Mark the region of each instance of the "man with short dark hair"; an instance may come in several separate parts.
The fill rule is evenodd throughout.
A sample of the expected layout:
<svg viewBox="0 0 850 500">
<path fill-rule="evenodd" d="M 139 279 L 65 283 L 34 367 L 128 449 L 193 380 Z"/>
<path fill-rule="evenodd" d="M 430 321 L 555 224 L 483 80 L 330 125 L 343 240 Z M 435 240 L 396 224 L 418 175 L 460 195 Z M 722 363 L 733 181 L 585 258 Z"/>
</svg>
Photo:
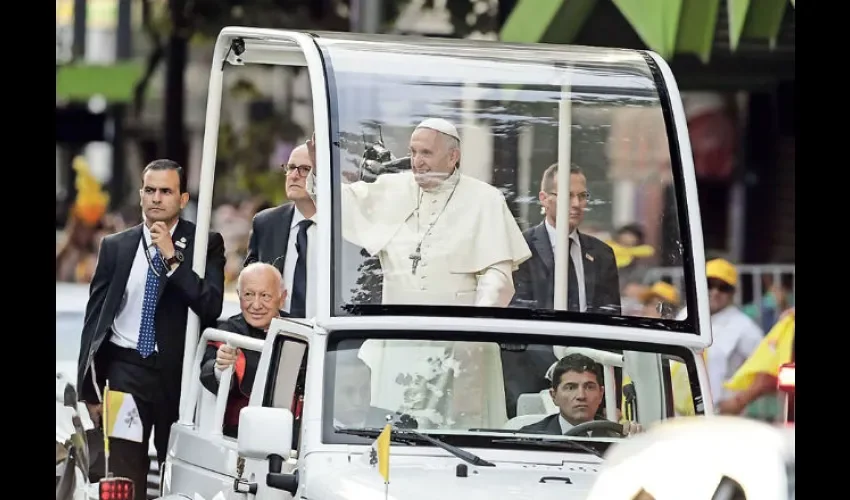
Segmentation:
<svg viewBox="0 0 850 500">
<path fill-rule="evenodd" d="M 560 412 L 548 416 L 536 423 L 522 427 L 518 432 L 527 433 L 564 434 L 573 427 L 594 420 L 604 397 L 604 389 L 601 365 L 589 357 L 575 352 L 560 359 L 553 370 L 550 394 Z M 628 435 L 643 431 L 639 423 L 629 422 L 624 424 L 624 433 Z M 604 431 L 591 431 L 590 436 L 621 437 L 621 435 Z"/>
<path fill-rule="evenodd" d="M 104 238 L 101 244 L 96 268 L 91 283 L 79 354 L 77 389 L 95 424 L 101 426 L 102 398 L 105 382 L 109 381 L 110 389 L 131 395 L 137 411 L 136 415 L 141 423 L 142 442 L 118 438 L 111 439 L 110 472 L 134 480 L 137 500 L 145 499 L 147 473 L 149 469 L 148 444 L 152 430 L 159 463 L 164 463 L 171 425 L 178 419 L 185 334 L 189 309 L 199 316 L 201 328 L 213 325 L 222 311 L 224 283 L 224 243 L 221 234 L 210 232 L 206 260 L 206 273 L 203 279 L 193 272 L 195 225 L 179 216 L 189 200 L 183 168 L 175 162 L 163 159 L 154 161 L 145 167 L 140 192 L 144 223 Z"/>
<path fill-rule="evenodd" d="M 621 310 L 619 277 L 613 250 L 601 240 L 579 232 L 579 226 L 583 221 L 589 198 L 586 176 L 579 167 L 573 166 L 570 171 L 570 203 L 568 224 L 570 246 L 568 254 L 570 259 L 568 270 L 568 310 L 619 315 Z M 531 258 L 521 264 L 514 275 L 516 293 L 512 302 L 514 306 L 552 310 L 554 306 L 556 227 L 561 221 L 556 220 L 558 192 L 557 178 L 558 166 L 554 163 L 543 173 L 539 197 L 545 216 L 544 221 L 523 233 L 532 254 Z"/>
<path fill-rule="evenodd" d="M 615 257 L 612 248 L 595 237 L 581 233 L 578 228 L 583 220 L 589 197 L 585 175 L 580 168 L 573 166 L 570 172 L 570 203 L 568 224 L 570 241 L 568 275 L 568 311 L 621 315 L 620 285 Z M 556 225 L 561 222 L 556 220 L 558 191 L 557 179 L 558 165 L 554 164 L 547 168 L 542 177 L 539 198 L 545 214 L 544 221 L 522 233 L 531 252 L 531 258 L 520 264 L 514 275 L 516 293 L 511 303 L 513 307 L 553 310 L 554 304 Z M 519 394 L 539 391 L 545 388 L 544 381 L 540 376 L 557 360 L 549 346 L 542 348 L 533 347 L 522 353 L 502 352 L 508 415 L 513 417 Z"/>
</svg>

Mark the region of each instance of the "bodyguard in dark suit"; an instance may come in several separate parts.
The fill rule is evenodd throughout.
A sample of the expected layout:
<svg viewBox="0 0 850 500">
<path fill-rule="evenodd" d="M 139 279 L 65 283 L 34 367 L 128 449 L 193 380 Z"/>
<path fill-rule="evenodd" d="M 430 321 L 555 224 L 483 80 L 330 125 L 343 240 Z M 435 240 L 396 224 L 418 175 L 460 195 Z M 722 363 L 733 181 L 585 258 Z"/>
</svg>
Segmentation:
<svg viewBox="0 0 850 500">
<path fill-rule="evenodd" d="M 618 273 L 613 250 L 601 240 L 581 233 L 578 229 L 583 219 L 589 196 L 586 186 L 586 177 L 578 167 L 572 167 L 570 174 L 570 204 L 569 217 L 570 239 L 570 263 L 568 267 L 568 310 L 619 315 L 621 311 Z M 555 234 L 557 206 L 557 163 L 547 168 L 542 177 L 539 198 L 545 213 L 545 221 L 523 232 L 525 239 L 532 252 L 532 257 L 520 265 L 514 275 L 515 293 L 511 306 L 552 310 L 554 306 L 554 252 L 553 243 Z M 522 353 L 502 352 L 509 417 L 515 416 L 516 399 L 523 393 L 537 392 L 545 388 L 545 380 L 541 377 L 556 360 L 550 346 L 543 348 L 529 346 L 529 351 Z"/>
<path fill-rule="evenodd" d="M 286 172 L 286 195 L 291 202 L 259 212 L 253 219 L 245 265 L 255 262 L 264 262 L 274 265 L 281 273 L 286 288 L 289 292 L 283 308 L 290 316 L 301 318 L 306 317 L 306 296 L 314 278 L 308 270 L 308 249 L 315 244 L 315 221 L 316 207 L 312 195 L 312 186 L 313 164 L 306 145 L 300 145 L 293 150 L 287 163 L 282 166 Z"/>
<path fill-rule="evenodd" d="M 156 160 L 144 168 L 141 201 L 145 223 L 104 238 L 100 247 L 97 265 L 92 279 L 81 340 L 77 387 L 96 425 L 101 421 L 101 398 L 105 381 L 109 381 L 110 389 L 131 394 L 135 401 L 143 429 L 142 443 L 116 438 L 111 441 L 110 469 L 115 475 L 131 478 L 136 486 L 136 498 L 144 499 L 147 472 L 149 468 L 148 443 L 152 429 L 156 428 L 154 441 L 159 462 L 164 463 L 171 426 L 178 418 L 185 333 L 189 308 L 198 315 L 202 328 L 214 324 L 222 309 L 225 256 L 223 238 L 217 233 L 210 233 L 205 278 L 201 279 L 192 271 L 195 225 L 178 217 L 189 200 L 183 168 L 171 160 Z"/>
<path fill-rule="evenodd" d="M 583 219 L 589 196 L 587 191 L 585 174 L 577 167 L 572 167 L 570 175 L 570 209 L 569 213 L 570 243 L 570 264 L 568 268 L 568 310 L 606 314 L 621 314 L 621 308 L 618 272 L 613 250 L 599 239 L 581 233 L 578 229 Z M 557 165 L 552 165 L 544 172 L 539 197 L 546 216 L 542 223 L 525 231 L 524 236 L 532 252 L 532 258 L 520 265 L 514 276 L 516 291 L 513 301 L 514 306 L 553 310 L 554 290 L 554 250 L 553 239 L 555 234 L 558 190 L 557 183 Z"/>
<path fill-rule="evenodd" d="M 559 360 L 553 371 L 550 395 L 560 412 L 547 416 L 538 422 L 520 428 L 520 433 L 537 433 L 555 435 L 563 435 L 572 427 L 595 420 L 597 413 L 604 398 L 604 389 L 601 365 L 589 357 L 581 354 L 570 354 Z M 626 434 L 641 432 L 642 428 L 639 424 L 630 422 L 625 426 Z M 621 437 L 620 434 L 603 431 L 590 431 L 589 436 Z"/>
</svg>

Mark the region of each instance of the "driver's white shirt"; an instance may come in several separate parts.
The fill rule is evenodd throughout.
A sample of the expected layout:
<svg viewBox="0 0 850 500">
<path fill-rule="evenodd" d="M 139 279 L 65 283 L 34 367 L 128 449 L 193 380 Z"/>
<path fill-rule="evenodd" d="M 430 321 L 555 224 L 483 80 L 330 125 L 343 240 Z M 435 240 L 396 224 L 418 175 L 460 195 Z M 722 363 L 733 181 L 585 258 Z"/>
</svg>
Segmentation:
<svg viewBox="0 0 850 500">
<path fill-rule="evenodd" d="M 562 434 L 566 434 L 567 431 L 574 427 L 574 426 L 567 421 L 562 415 L 560 413 L 558 417 Z"/>
</svg>

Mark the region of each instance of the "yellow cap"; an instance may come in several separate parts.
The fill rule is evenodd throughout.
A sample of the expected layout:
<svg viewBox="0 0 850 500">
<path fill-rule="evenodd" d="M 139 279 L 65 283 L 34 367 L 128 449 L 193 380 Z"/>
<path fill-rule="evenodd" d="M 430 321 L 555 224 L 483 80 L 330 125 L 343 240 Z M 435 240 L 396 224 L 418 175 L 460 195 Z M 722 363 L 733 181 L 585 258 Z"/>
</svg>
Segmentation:
<svg viewBox="0 0 850 500">
<path fill-rule="evenodd" d="M 722 281 L 731 286 L 736 287 L 738 280 L 738 273 L 736 267 L 725 259 L 715 259 L 708 262 L 706 268 L 706 275 L 707 279 L 717 279 Z"/>
<path fill-rule="evenodd" d="M 677 289 L 672 285 L 662 281 L 657 282 L 649 289 L 644 293 L 643 297 L 645 301 L 654 296 L 658 297 L 665 301 L 675 305 L 679 305 L 680 298 Z"/>
</svg>

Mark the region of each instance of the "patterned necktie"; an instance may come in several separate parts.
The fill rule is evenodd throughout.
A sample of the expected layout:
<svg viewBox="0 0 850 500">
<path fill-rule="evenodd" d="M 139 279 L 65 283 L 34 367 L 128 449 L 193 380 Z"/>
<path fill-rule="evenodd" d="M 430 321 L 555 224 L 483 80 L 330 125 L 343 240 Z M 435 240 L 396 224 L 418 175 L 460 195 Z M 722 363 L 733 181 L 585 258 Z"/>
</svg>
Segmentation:
<svg viewBox="0 0 850 500">
<path fill-rule="evenodd" d="M 139 336 L 137 344 L 137 350 L 143 358 L 146 358 L 154 352 L 155 344 L 155 321 L 156 305 L 159 283 L 159 279 L 154 270 L 161 275 L 166 271 L 158 250 L 155 250 L 154 255 L 151 260 L 153 266 L 148 266 L 141 321 L 139 331 Z"/>
<path fill-rule="evenodd" d="M 293 278 L 292 293 L 292 298 L 290 306 L 290 315 L 294 317 L 302 318 L 306 317 L 307 270 L 307 259 L 308 247 L 307 230 L 313 224 L 313 220 L 305 219 L 298 223 L 299 230 L 297 235 L 295 247 L 298 255 Z"/>
<path fill-rule="evenodd" d="M 573 259 L 571 250 L 573 246 L 573 239 L 569 238 L 568 254 L 569 258 L 568 273 L 568 311 L 580 311 L 579 289 L 579 285 L 575 268 L 575 259 Z"/>
</svg>

